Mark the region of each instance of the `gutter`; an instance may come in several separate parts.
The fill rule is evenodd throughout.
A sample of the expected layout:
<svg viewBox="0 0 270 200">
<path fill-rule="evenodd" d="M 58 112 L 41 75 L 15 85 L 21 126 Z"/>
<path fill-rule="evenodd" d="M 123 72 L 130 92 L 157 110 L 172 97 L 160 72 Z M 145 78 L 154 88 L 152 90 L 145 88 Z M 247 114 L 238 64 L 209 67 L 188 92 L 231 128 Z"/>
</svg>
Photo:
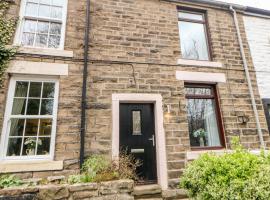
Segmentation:
<svg viewBox="0 0 270 200">
<path fill-rule="evenodd" d="M 85 27 L 84 47 L 84 59 L 83 78 L 82 92 L 81 103 L 81 118 L 80 137 L 80 168 L 81 170 L 84 161 L 85 153 L 85 141 L 86 121 L 86 108 L 87 88 L 88 68 L 88 61 L 89 45 L 89 41 L 90 21 L 90 0 L 87 0 L 86 14 L 85 25 L 86 29 Z"/>
<path fill-rule="evenodd" d="M 200 4 L 204 4 L 209 6 L 209 5 L 217 7 L 224 9 L 226 9 L 227 10 L 232 4 L 234 8 L 241 11 L 245 11 L 247 7 L 245 6 L 240 5 L 236 4 L 233 4 L 219 1 L 209 0 L 159 0 L 161 1 L 177 3 L 189 3 Z"/>
<path fill-rule="evenodd" d="M 255 117 L 257 129 L 260 141 L 261 147 L 262 148 L 265 150 L 265 145 L 263 137 L 263 135 L 260 122 L 259 120 L 259 116 L 257 108 L 254 94 L 252 85 L 249 71 L 245 54 L 242 39 L 241 37 L 239 25 L 236 12 L 232 5 L 231 5 L 229 9 L 233 14 L 234 21 L 237 33 L 237 35 L 239 43 L 241 55 L 243 60 L 244 68 L 248 84 L 248 86 L 251 98 L 252 104 L 253 109 Z"/>
</svg>

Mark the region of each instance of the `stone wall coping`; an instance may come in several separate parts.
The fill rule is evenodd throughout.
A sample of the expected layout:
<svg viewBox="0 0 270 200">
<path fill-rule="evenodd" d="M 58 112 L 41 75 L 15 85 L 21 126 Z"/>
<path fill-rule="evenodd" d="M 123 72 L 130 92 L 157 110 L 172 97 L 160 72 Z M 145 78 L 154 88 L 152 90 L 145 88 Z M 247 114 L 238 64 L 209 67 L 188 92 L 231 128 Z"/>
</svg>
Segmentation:
<svg viewBox="0 0 270 200">
<path fill-rule="evenodd" d="M 3 173 L 8 173 L 25 172 L 44 171 L 50 171 L 59 170 L 63 170 L 63 161 L 49 161 L 43 160 L 31 161 L 27 161 L 23 160 L 25 161 L 1 161 L 0 164 L 0 172 Z"/>
<path fill-rule="evenodd" d="M 0 190 L 0 196 L 16 196 L 29 193 L 35 193 L 42 194 L 43 197 L 46 193 L 57 193 L 62 190 L 65 190 L 66 193 L 70 193 L 77 194 L 80 192 L 93 191 L 98 191 L 97 194 L 107 195 L 121 193 L 131 193 L 133 190 L 134 186 L 134 182 L 133 180 L 123 179 L 125 180 L 120 180 L 104 182 L 96 183 L 84 183 L 71 185 L 67 184 L 60 184 L 56 185 L 56 184 L 41 185 L 28 187 L 24 186 L 20 187 L 6 188 Z"/>
<path fill-rule="evenodd" d="M 182 59 L 178 59 L 177 62 L 178 65 L 194 66 L 205 67 L 215 67 L 219 68 L 223 67 L 223 64 L 220 62 L 209 61 L 197 60 Z"/>
</svg>

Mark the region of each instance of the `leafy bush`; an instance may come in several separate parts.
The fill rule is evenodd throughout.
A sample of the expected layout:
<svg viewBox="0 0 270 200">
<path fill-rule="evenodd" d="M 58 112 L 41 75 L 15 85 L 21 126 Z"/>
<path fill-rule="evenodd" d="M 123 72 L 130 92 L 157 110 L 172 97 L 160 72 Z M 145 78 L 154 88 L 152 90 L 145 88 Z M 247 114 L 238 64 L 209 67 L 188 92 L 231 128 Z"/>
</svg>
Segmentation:
<svg viewBox="0 0 270 200">
<path fill-rule="evenodd" d="M 5 71 L 7 67 L 8 62 L 11 58 L 16 52 L 16 49 L 14 48 L 7 48 L 6 46 L 10 41 L 14 32 L 16 25 L 17 20 L 16 19 L 8 18 L 7 19 L 6 14 L 10 6 L 10 3 L 2 0 L 0 2 L 0 88 L 2 87 L 3 77 Z"/>
<path fill-rule="evenodd" d="M 85 161 L 82 167 L 82 174 L 69 176 L 68 181 L 68 183 L 73 184 L 78 183 L 97 182 L 114 180 L 121 179 L 132 179 L 136 180 L 137 178 L 136 173 L 136 169 L 140 164 L 140 162 L 130 155 L 128 155 L 124 152 L 119 155 L 119 160 L 117 161 L 111 161 L 107 160 L 104 156 L 100 155 L 95 155 L 91 156 L 87 159 Z"/>
<path fill-rule="evenodd" d="M 19 186 L 23 184 L 23 182 L 18 178 L 13 175 L 0 175 L 0 189 L 11 187 Z"/>
<path fill-rule="evenodd" d="M 255 155 L 244 149 L 239 144 L 239 139 L 234 139 L 232 146 L 235 151 L 231 153 L 226 153 L 220 156 L 212 153 L 203 154 L 200 158 L 190 163 L 185 170 L 180 182 L 180 187 L 181 187 L 187 190 L 190 197 L 199 200 L 241 200 L 270 200 L 270 156 L 266 156 L 262 150 L 261 155 Z"/>
</svg>

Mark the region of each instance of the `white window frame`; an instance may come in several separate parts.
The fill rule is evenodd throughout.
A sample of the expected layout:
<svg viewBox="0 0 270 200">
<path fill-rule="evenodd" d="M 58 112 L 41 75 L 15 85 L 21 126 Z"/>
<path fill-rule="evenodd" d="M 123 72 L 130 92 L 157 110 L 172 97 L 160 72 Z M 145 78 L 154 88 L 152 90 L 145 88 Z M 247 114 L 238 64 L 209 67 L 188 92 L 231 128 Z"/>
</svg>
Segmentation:
<svg viewBox="0 0 270 200">
<path fill-rule="evenodd" d="M 2 131 L 0 147 L 0 161 L 9 160 L 53 160 L 54 158 L 55 144 L 56 134 L 57 114 L 58 108 L 59 86 L 59 80 L 55 77 L 47 77 L 49 76 L 44 77 L 40 76 L 41 77 L 25 76 L 12 76 L 10 80 L 6 105 L 6 107 Z M 10 119 L 12 110 L 14 95 L 17 80 L 18 81 L 43 81 L 54 82 L 55 84 L 55 88 L 54 101 L 52 119 L 52 130 L 51 134 L 50 153 L 49 155 L 24 156 L 7 156 L 8 142 L 10 132 L 9 134 Z M 43 116 L 46 117 L 46 115 Z M 51 119 L 51 114 L 50 117 Z"/>
<path fill-rule="evenodd" d="M 49 50 L 53 49 L 60 50 L 64 50 L 65 39 L 66 25 L 67 12 L 68 0 L 64 0 L 65 2 L 63 6 L 62 19 L 60 20 L 56 20 L 49 18 L 43 17 L 25 17 L 25 12 L 27 0 L 22 0 L 21 3 L 19 18 L 19 21 L 15 35 L 14 44 L 16 46 L 22 46 L 21 43 L 22 38 L 23 26 L 25 19 L 26 18 L 28 19 L 43 20 L 50 22 L 61 22 L 62 25 L 61 32 L 60 44 L 58 48 L 41 47 L 31 46 L 24 46 L 22 47 L 28 48 L 45 49 L 49 49 Z"/>
</svg>

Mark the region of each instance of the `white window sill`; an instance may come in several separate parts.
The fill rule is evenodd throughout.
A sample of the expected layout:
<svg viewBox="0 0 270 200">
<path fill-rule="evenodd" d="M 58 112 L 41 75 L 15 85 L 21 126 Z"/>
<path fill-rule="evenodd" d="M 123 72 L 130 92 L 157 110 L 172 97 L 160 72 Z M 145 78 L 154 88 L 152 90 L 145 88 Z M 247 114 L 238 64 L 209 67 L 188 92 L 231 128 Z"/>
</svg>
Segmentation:
<svg viewBox="0 0 270 200">
<path fill-rule="evenodd" d="M 37 48 L 25 47 L 19 47 L 18 48 L 17 52 L 19 53 L 30 54 L 37 55 L 54 56 L 65 57 L 72 58 L 73 56 L 73 51 L 62 50 L 56 49 Z M 16 45 L 13 45 L 13 47 L 17 47 Z"/>
<path fill-rule="evenodd" d="M 39 160 L 31 161 L 27 161 L 23 160 L 25 161 L 1 161 L 0 164 L 0 172 L 3 173 L 8 173 L 25 172 L 42 171 L 46 171 L 63 170 L 63 161 L 50 161 L 46 160 L 43 161 Z"/>
<path fill-rule="evenodd" d="M 182 59 L 178 59 L 177 62 L 178 65 L 193 66 L 208 67 L 214 67 L 221 68 L 223 66 L 221 62 L 206 61 L 198 60 L 194 60 Z"/>
<path fill-rule="evenodd" d="M 233 150 L 222 149 L 220 150 L 209 150 L 197 151 L 193 151 L 187 152 L 187 160 L 190 161 L 198 159 L 200 156 L 201 155 L 205 153 L 213 153 L 217 155 L 222 155 L 227 152 L 228 153 L 233 152 Z M 252 154 L 259 155 L 261 151 L 262 150 L 250 150 L 250 151 Z"/>
</svg>

